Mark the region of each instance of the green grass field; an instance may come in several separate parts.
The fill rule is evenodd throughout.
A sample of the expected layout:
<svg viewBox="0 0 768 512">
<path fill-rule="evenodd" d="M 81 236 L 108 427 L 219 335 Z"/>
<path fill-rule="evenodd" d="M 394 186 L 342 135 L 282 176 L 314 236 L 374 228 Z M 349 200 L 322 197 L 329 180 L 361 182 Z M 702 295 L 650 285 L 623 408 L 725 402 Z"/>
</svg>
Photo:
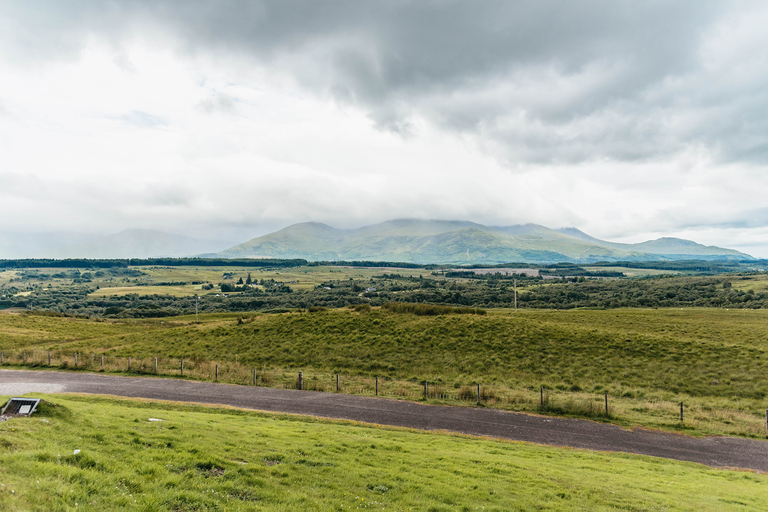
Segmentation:
<svg viewBox="0 0 768 512">
<path fill-rule="evenodd" d="M 517 510 L 755 510 L 763 508 L 768 477 L 751 473 L 712 469 L 701 465 L 640 456 L 557 448 L 287 416 L 214 408 L 89 397 L 51 395 L 34 416 L 0 422 L 0 509 L 10 511 L 43 510 L 259 510 L 413 510 L 439 511 L 472 510 L 500 511 Z"/>
<path fill-rule="evenodd" d="M 445 315 L 430 317 L 393 313 L 375 308 L 368 312 L 345 309 L 314 313 L 202 315 L 199 325 L 190 317 L 150 320 L 95 320 L 20 314 L 0 315 L 0 347 L 6 364 L 47 366 L 46 352 L 53 352 L 52 366 L 71 368 L 78 352 L 80 369 L 100 370 L 99 355 L 106 355 L 106 371 L 126 371 L 128 356 L 132 358 L 131 372 L 154 373 L 153 357 L 160 357 L 159 374 L 179 375 L 179 359 L 187 361 L 185 377 L 213 380 L 215 364 L 220 366 L 220 380 L 251 385 L 255 368 L 258 386 L 295 387 L 298 370 L 304 371 L 308 388 L 335 392 L 334 374 L 342 374 L 343 392 L 370 394 L 374 391 L 373 376 L 381 377 L 381 395 L 411 399 L 421 399 L 421 380 L 430 380 L 429 400 L 467 405 L 478 402 L 474 383 L 482 384 L 483 405 L 515 410 L 592 417 L 625 425 L 639 425 L 687 432 L 695 435 L 722 434 L 765 438 L 765 411 L 768 405 L 768 312 L 763 310 L 721 310 L 709 309 L 574 311 L 491 311 L 486 315 Z M 601 403 L 606 392 L 610 395 L 611 418 L 605 418 Z M 678 403 L 685 402 L 687 421 L 679 423 Z M 548 403 L 540 407 L 539 388 L 544 387 Z"/>
</svg>

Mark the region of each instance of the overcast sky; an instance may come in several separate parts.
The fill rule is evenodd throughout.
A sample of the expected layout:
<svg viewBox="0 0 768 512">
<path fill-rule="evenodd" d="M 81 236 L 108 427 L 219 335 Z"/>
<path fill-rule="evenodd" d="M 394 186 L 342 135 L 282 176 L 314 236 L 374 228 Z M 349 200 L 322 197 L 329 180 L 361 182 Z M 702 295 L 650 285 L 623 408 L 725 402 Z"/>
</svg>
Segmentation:
<svg viewBox="0 0 768 512">
<path fill-rule="evenodd" d="M 537 223 L 552 227 L 575 226 L 598 238 L 630 242 L 675 235 L 768 258 L 768 2 L 648 1 L 290 1 L 0 1 L 0 231 L 72 231 L 107 234 L 133 227 L 239 242 L 295 222 L 318 221 L 351 228 L 401 217 L 470 220 L 491 225 Z"/>
</svg>

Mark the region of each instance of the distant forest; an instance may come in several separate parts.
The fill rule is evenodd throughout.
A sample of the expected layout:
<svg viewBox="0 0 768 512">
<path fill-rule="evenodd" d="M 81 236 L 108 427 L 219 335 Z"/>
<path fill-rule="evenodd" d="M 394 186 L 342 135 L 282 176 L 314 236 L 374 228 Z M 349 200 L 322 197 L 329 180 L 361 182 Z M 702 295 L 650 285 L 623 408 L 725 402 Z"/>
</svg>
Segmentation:
<svg viewBox="0 0 768 512">
<path fill-rule="evenodd" d="M 48 268 L 99 269 L 120 267 L 163 266 L 286 268 L 305 266 L 334 266 L 425 269 L 429 270 L 444 269 L 536 268 L 548 274 L 566 275 L 576 273 L 583 276 L 586 271 L 582 266 L 572 263 L 544 264 L 535 264 L 523 262 L 512 262 L 494 265 L 424 265 L 402 262 L 372 261 L 320 261 L 312 262 L 302 259 L 266 259 L 244 258 L 237 259 L 217 258 L 134 258 L 124 259 L 0 259 L 0 269 Z M 621 267 L 635 269 L 650 269 L 703 274 L 713 274 L 738 272 L 746 266 L 753 268 L 768 268 L 768 260 L 753 260 L 741 262 L 728 260 L 682 260 L 678 261 L 635 262 L 623 261 L 590 263 L 587 267 Z"/>
<path fill-rule="evenodd" d="M 329 280 L 310 290 L 293 290 L 289 283 L 263 282 L 263 289 L 243 285 L 222 283 L 218 284 L 223 293 L 225 284 L 230 295 L 208 293 L 199 297 L 200 312 L 250 311 L 254 310 L 277 312 L 315 307 L 333 308 L 365 304 L 377 306 L 392 302 L 400 302 L 483 308 L 514 308 L 516 283 L 518 288 L 517 303 L 520 308 L 549 308 L 554 309 L 644 307 L 703 307 L 758 308 L 768 307 L 768 289 L 744 288 L 733 285 L 755 279 L 756 274 L 724 274 L 712 276 L 666 276 L 624 279 L 591 279 L 584 277 L 530 277 L 522 275 L 509 276 L 499 274 L 469 275 L 464 271 L 441 270 L 415 277 L 401 275 L 395 271 L 369 279 Z M 192 314 L 195 310 L 195 299 L 189 296 L 177 297 L 163 294 L 88 297 L 96 288 L 88 283 L 95 272 L 74 269 L 60 272 L 50 277 L 67 277 L 73 279 L 72 285 L 64 287 L 39 287 L 27 295 L 18 295 L 24 280 L 24 275 L 1 292 L 0 307 L 15 307 L 49 311 L 64 314 L 120 318 L 148 318 Z M 143 275 L 139 268 L 114 267 L 95 271 L 123 278 Z M 158 283 L 157 286 L 184 284 L 180 283 Z M 444 279 L 455 274 L 462 279 Z M 39 271 L 29 271 L 39 278 Z"/>
</svg>

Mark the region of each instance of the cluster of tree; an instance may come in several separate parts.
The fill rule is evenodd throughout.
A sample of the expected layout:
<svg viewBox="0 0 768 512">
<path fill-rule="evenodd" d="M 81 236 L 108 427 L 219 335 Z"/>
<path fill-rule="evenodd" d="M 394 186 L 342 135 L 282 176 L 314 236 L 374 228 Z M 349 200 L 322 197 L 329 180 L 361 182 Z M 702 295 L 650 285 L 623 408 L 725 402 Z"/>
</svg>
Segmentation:
<svg viewBox="0 0 768 512">
<path fill-rule="evenodd" d="M 273 280 L 260 280 L 258 288 L 247 284 L 221 283 L 221 289 L 227 296 L 210 293 L 202 296 L 199 305 L 201 311 L 212 312 L 261 310 L 266 311 L 282 311 L 315 307 L 332 308 L 359 305 L 381 306 L 390 303 L 401 303 L 476 308 L 513 307 L 515 298 L 513 281 L 490 274 L 482 279 L 436 279 L 429 276 L 407 276 L 391 273 L 368 280 L 330 280 L 313 289 L 297 290 Z M 518 277 L 518 307 L 564 309 L 581 307 L 598 308 L 639 307 L 706 307 L 759 308 L 768 307 L 768 290 L 740 289 L 738 280 L 751 278 L 747 275 L 728 275 L 724 276 L 671 276 L 613 280 L 573 279 Z M 16 296 L 19 287 L 6 286 L 1 292 L 1 307 L 23 307 L 78 315 L 120 317 L 159 317 L 194 313 L 195 298 L 164 295 L 88 296 L 95 288 L 92 284 L 77 284 L 52 287 L 35 285 L 28 296 Z"/>
<path fill-rule="evenodd" d="M 146 276 L 147 274 L 141 270 L 123 267 L 95 267 L 84 270 L 79 268 L 66 268 L 53 273 L 49 273 L 34 269 L 26 269 L 19 273 L 18 277 L 10 278 L 9 282 L 20 281 L 42 280 L 55 279 L 86 279 L 101 278 L 109 276 L 118 277 L 137 277 Z"/>
<path fill-rule="evenodd" d="M 589 266 L 620 267 L 639 269 L 649 269 L 696 273 L 713 275 L 711 274 L 733 273 L 745 270 L 745 266 L 765 269 L 767 264 L 766 260 L 758 260 L 736 261 L 711 259 L 713 260 L 691 260 L 669 261 L 633 262 L 628 261 L 610 262 L 598 262 Z M 558 268 L 558 266 L 552 266 Z"/>
<path fill-rule="evenodd" d="M 185 266 L 208 267 L 254 267 L 287 268 L 307 265 L 308 261 L 301 259 L 251 259 L 201 258 L 132 258 L 130 259 L 14 259 L 0 260 L 0 268 L 104 268 L 138 266 Z"/>
</svg>

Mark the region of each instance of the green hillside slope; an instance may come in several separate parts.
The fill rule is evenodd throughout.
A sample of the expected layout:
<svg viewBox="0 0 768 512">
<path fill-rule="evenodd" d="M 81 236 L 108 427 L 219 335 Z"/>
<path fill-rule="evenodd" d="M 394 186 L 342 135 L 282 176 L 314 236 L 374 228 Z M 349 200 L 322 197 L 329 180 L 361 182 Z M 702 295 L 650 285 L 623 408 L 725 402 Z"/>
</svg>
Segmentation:
<svg viewBox="0 0 768 512">
<path fill-rule="evenodd" d="M 704 246 L 690 241 L 671 238 L 664 238 L 639 244 L 621 244 L 602 241 L 574 229 L 556 230 L 533 224 L 499 227 L 491 227 L 465 221 L 445 221 L 400 219 L 352 230 L 342 230 L 318 223 L 306 223 L 296 224 L 274 233 L 259 237 L 221 252 L 221 257 L 300 258 L 317 261 L 326 260 L 381 260 L 419 263 L 492 264 L 519 261 L 541 263 L 569 261 L 579 263 L 598 261 L 680 259 L 704 258 L 749 259 L 750 256 L 733 250 Z"/>
</svg>

